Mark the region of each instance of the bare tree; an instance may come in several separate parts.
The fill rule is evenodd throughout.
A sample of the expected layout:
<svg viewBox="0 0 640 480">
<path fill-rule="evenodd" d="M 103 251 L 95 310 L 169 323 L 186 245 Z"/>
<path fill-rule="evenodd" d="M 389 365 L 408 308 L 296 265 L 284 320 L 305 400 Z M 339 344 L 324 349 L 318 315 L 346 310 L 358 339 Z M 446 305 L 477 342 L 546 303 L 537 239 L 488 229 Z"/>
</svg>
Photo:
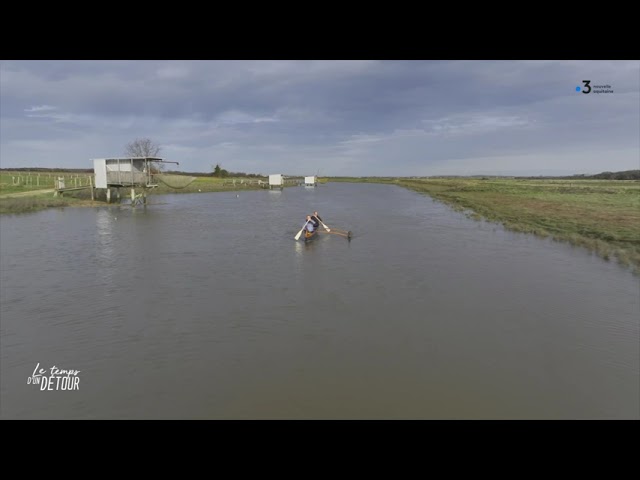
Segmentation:
<svg viewBox="0 0 640 480">
<path fill-rule="evenodd" d="M 125 154 L 132 157 L 157 157 L 161 149 L 161 147 L 148 138 L 141 138 L 135 140 L 127 145 L 125 149 Z"/>
<path fill-rule="evenodd" d="M 148 138 L 138 138 L 125 146 L 125 156 L 141 158 L 157 157 L 160 152 L 161 147 Z M 164 164 L 155 162 L 150 165 L 151 173 L 159 173 L 164 170 Z"/>
</svg>

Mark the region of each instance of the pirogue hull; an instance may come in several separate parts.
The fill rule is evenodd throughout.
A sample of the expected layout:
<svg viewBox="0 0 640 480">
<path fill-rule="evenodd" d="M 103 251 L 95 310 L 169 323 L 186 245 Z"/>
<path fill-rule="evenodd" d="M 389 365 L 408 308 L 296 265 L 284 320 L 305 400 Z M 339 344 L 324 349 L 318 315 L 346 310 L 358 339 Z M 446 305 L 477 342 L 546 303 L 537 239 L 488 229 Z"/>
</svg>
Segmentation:
<svg viewBox="0 0 640 480">
<path fill-rule="evenodd" d="M 318 237 L 318 229 L 317 229 L 312 232 L 311 233 L 305 230 L 303 237 L 304 242 L 306 243 L 310 242 L 314 240 Z"/>
</svg>

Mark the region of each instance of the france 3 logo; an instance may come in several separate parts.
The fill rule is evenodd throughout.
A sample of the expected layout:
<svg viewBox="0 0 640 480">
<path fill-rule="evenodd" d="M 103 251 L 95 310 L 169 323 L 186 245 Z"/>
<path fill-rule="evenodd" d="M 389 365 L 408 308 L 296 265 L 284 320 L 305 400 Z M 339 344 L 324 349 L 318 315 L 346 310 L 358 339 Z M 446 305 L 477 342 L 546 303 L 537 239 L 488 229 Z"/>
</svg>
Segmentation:
<svg viewBox="0 0 640 480">
<path fill-rule="evenodd" d="M 591 91 L 590 80 L 584 80 L 582 81 L 584 85 L 584 86 L 582 90 L 580 86 L 576 86 L 576 92 L 578 92 L 582 91 L 583 94 L 589 94 Z"/>
<path fill-rule="evenodd" d="M 575 87 L 576 92 L 580 92 L 580 91 L 584 94 L 588 94 L 593 92 L 595 94 L 610 94 L 614 93 L 613 87 L 609 84 L 596 84 L 591 87 L 591 80 L 583 80 L 582 83 L 584 84 L 582 88 L 579 86 Z"/>
</svg>

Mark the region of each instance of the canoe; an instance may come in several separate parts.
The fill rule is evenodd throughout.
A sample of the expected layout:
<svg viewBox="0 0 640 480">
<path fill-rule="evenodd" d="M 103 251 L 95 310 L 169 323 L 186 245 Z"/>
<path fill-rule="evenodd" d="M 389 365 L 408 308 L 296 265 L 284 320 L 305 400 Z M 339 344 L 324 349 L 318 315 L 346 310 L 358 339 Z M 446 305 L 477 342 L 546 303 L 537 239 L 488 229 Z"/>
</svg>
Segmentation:
<svg viewBox="0 0 640 480">
<path fill-rule="evenodd" d="M 310 233 L 309 231 L 305 229 L 303 237 L 302 237 L 305 243 L 309 242 L 317 238 L 319 229 L 315 229 L 314 231 Z"/>
</svg>

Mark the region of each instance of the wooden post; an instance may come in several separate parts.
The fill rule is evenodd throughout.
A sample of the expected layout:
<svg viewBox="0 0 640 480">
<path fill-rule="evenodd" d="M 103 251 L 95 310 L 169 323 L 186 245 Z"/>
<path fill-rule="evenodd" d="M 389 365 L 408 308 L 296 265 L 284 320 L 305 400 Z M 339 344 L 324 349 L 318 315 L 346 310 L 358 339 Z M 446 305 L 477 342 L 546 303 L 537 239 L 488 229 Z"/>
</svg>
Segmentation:
<svg viewBox="0 0 640 480">
<path fill-rule="evenodd" d="M 135 206 L 135 189 L 133 186 L 131 189 L 131 202 L 132 206 Z"/>
<path fill-rule="evenodd" d="M 92 177 L 89 177 L 89 181 L 91 194 L 91 200 L 94 201 L 95 199 L 95 194 L 92 181 Z"/>
<path fill-rule="evenodd" d="M 109 187 L 107 187 L 106 194 L 106 199 L 107 203 L 111 203 L 111 188 Z"/>
</svg>

